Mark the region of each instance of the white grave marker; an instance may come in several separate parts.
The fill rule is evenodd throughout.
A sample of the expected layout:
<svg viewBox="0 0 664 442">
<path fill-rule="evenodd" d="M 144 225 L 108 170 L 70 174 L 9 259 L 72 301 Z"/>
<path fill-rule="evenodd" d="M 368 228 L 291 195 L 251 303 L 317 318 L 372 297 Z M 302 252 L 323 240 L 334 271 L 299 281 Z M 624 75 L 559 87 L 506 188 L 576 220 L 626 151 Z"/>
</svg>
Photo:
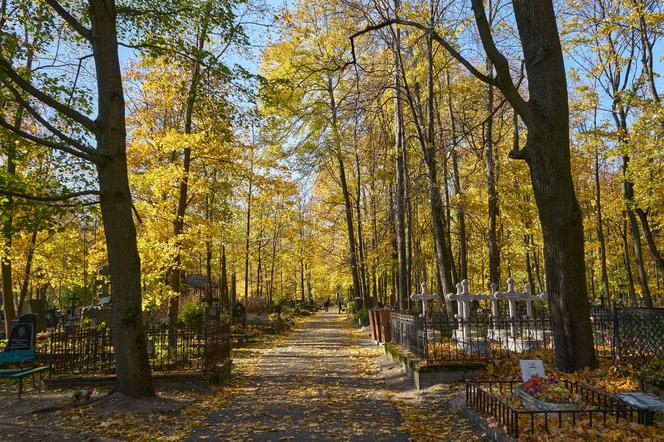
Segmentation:
<svg viewBox="0 0 664 442">
<path fill-rule="evenodd" d="M 422 312 L 423 312 L 421 316 L 425 318 L 427 317 L 427 305 L 428 301 L 433 300 L 439 300 L 440 298 L 438 294 L 434 293 L 427 293 L 427 286 L 426 282 L 422 282 L 421 286 L 421 290 L 422 290 L 420 294 L 412 294 L 410 297 L 411 300 L 417 301 L 421 301 L 422 305 Z"/>
<path fill-rule="evenodd" d="M 537 360 L 520 360 L 520 364 L 522 379 L 524 383 L 528 381 L 532 376 L 536 375 L 541 378 L 545 377 L 544 369 L 542 360 L 535 359 Z"/>
</svg>

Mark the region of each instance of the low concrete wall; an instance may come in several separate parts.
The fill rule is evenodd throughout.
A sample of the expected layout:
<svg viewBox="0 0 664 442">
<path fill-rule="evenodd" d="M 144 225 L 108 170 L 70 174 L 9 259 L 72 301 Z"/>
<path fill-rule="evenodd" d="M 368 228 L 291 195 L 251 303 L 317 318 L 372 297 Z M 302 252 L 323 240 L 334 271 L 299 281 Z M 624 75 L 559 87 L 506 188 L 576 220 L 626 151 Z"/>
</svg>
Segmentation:
<svg viewBox="0 0 664 442">
<path fill-rule="evenodd" d="M 430 365 L 424 365 L 421 360 L 410 357 L 397 345 L 393 343 L 386 343 L 384 346 L 385 355 L 391 359 L 394 363 L 400 364 L 417 389 L 427 388 L 433 385 L 458 382 L 466 378 L 478 376 L 486 370 L 486 363 L 457 363 Z"/>
</svg>

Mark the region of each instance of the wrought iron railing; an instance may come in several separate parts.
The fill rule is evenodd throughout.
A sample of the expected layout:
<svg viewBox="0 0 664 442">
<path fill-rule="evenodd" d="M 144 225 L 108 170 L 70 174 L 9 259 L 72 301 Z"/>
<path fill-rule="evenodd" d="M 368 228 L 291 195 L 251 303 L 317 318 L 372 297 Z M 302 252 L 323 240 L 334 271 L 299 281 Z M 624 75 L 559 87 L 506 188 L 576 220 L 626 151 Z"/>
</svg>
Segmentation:
<svg viewBox="0 0 664 442">
<path fill-rule="evenodd" d="M 203 328 L 177 327 L 175 339 L 169 339 L 169 327 L 150 327 L 146 329 L 146 342 L 150 365 L 153 372 L 168 372 L 179 371 L 198 372 L 211 371 L 217 365 L 230 358 L 231 347 L 230 336 L 230 325 L 223 324 L 213 327 Z M 104 327 L 55 331 L 51 333 L 41 355 L 45 362 L 49 364 L 51 375 L 66 373 L 113 373 L 115 369 L 114 352 L 111 329 Z"/>
<path fill-rule="evenodd" d="M 503 315 L 493 316 L 480 311 L 466 319 L 461 318 L 457 315 L 437 314 L 424 318 L 405 313 L 391 312 L 390 317 L 391 340 L 420 358 L 431 362 L 452 360 L 457 361 L 469 361 L 488 360 L 514 353 L 523 353 L 531 350 L 552 349 L 554 344 L 550 319 L 548 315 L 511 317 Z M 597 308 L 591 311 L 591 321 L 596 352 L 599 356 L 612 357 L 613 332 L 612 314 L 609 310 Z"/>
<path fill-rule="evenodd" d="M 615 364 L 630 364 L 634 366 L 639 366 L 654 360 L 664 360 L 664 308 L 617 308 L 613 310 L 612 320 L 613 333 L 612 345 Z"/>
<path fill-rule="evenodd" d="M 616 421 L 643 422 L 648 411 L 636 408 L 614 396 L 598 391 L 577 383 L 559 381 L 571 392 L 578 396 L 582 404 L 578 404 L 578 408 L 559 409 L 554 411 L 546 410 L 529 410 L 515 404 L 511 399 L 514 394 L 514 388 L 522 381 L 488 381 L 484 382 L 466 382 L 466 405 L 496 419 L 502 428 L 506 428 L 508 434 L 520 440 L 519 436 L 526 430 L 532 435 L 542 432 L 549 432 L 553 424 L 559 427 L 570 424 L 574 427 L 580 420 L 587 426 L 592 427 L 599 422 L 606 424 L 609 419 Z"/>
</svg>

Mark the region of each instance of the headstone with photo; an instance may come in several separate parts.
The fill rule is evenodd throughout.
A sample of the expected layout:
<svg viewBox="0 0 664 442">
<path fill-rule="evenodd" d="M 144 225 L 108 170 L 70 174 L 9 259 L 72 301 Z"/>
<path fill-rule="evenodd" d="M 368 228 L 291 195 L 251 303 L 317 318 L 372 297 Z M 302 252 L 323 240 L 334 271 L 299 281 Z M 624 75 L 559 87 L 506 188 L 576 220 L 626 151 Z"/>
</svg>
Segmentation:
<svg viewBox="0 0 664 442">
<path fill-rule="evenodd" d="M 36 319 L 32 313 L 28 315 L 23 315 L 20 317 L 25 319 L 24 321 L 19 321 L 14 324 L 10 332 L 9 339 L 4 351 L 26 350 L 33 349 L 35 345 L 35 327 Z M 29 318 L 24 318 L 26 316 L 32 316 Z"/>
<path fill-rule="evenodd" d="M 536 375 L 541 378 L 545 377 L 544 369 L 542 360 L 537 359 L 535 360 L 520 360 L 521 375 L 524 383 L 528 381 L 532 377 Z"/>
</svg>

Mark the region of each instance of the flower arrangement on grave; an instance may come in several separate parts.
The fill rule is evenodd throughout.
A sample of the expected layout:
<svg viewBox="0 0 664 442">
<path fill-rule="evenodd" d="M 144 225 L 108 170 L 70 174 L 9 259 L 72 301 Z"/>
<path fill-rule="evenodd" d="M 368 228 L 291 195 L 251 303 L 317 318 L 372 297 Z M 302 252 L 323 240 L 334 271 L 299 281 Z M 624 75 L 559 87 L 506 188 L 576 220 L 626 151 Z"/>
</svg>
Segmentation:
<svg viewBox="0 0 664 442">
<path fill-rule="evenodd" d="M 555 377 L 551 376 L 547 378 L 542 378 L 534 374 L 528 381 L 523 384 L 523 390 L 531 396 L 541 401 L 560 404 L 567 404 L 576 402 L 578 398 L 563 383 L 558 381 Z"/>
</svg>

